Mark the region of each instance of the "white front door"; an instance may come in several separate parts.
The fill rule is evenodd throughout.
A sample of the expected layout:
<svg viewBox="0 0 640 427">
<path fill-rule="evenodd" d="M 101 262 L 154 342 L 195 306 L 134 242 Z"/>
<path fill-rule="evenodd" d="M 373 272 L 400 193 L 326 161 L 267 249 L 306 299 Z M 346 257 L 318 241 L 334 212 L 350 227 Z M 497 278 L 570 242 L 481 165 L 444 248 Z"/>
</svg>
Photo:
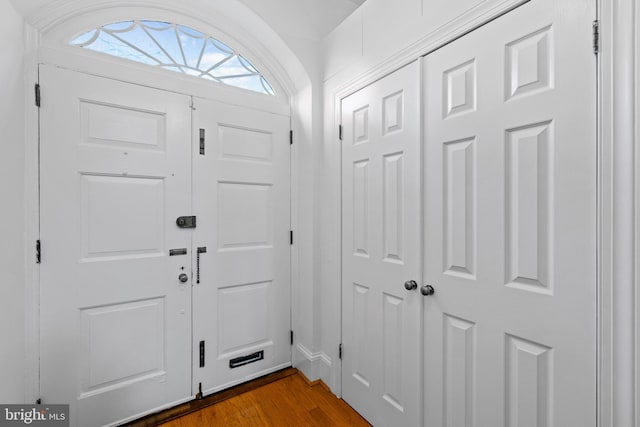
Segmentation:
<svg viewBox="0 0 640 427">
<path fill-rule="evenodd" d="M 592 50 L 591 23 L 595 16 L 595 1 L 537 0 L 528 3 L 427 56 L 424 61 L 425 231 L 425 282 L 435 287 L 435 294 L 424 299 L 425 426 L 589 427 L 596 424 L 596 61 Z"/>
<path fill-rule="evenodd" d="M 41 234 L 42 246 L 40 320 L 41 360 L 41 396 L 44 403 L 71 403 L 71 424 L 79 427 L 100 426 L 126 419 L 188 398 L 191 394 L 191 289 L 188 257 L 168 256 L 171 248 L 190 248 L 191 232 L 176 227 L 176 217 L 190 213 L 190 98 L 166 92 L 41 65 L 40 79 L 43 90 L 41 114 Z M 186 283 L 179 280 L 180 274 L 188 274 Z"/>
<path fill-rule="evenodd" d="M 342 395 L 345 400 L 374 425 L 411 426 L 420 424 L 421 380 L 421 299 L 419 289 L 412 288 L 410 280 L 419 281 L 421 276 L 421 237 L 420 214 L 421 203 L 420 130 L 419 100 L 420 92 L 420 63 L 417 61 L 342 100 L 342 203 L 343 209 L 342 266 L 342 320 L 343 326 Z"/>
<path fill-rule="evenodd" d="M 194 330 L 194 388 L 207 394 L 287 366 L 291 365 L 290 328 L 290 168 L 289 117 L 197 98 L 194 103 L 194 144 L 193 165 L 194 211 L 198 221 L 194 239 Z"/>
</svg>

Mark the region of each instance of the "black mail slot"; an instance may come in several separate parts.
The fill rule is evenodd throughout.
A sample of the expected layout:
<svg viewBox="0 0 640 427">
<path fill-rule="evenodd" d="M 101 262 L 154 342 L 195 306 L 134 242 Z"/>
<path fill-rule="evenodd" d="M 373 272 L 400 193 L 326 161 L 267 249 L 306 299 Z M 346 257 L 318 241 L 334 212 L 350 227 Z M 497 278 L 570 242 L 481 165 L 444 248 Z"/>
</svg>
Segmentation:
<svg viewBox="0 0 640 427">
<path fill-rule="evenodd" d="M 255 353 L 245 356 L 243 356 L 232 359 L 229 360 L 229 367 L 233 369 L 242 366 L 259 361 L 264 359 L 264 351 L 262 350 Z"/>
</svg>

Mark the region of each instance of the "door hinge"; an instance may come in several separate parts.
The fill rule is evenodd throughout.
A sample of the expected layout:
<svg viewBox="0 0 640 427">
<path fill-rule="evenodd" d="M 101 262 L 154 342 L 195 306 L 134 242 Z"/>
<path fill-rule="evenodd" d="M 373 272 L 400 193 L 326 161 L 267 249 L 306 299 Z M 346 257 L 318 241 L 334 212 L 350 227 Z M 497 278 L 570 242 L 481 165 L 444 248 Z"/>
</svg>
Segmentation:
<svg viewBox="0 0 640 427">
<path fill-rule="evenodd" d="M 36 240 L 36 249 L 35 247 L 36 253 L 36 264 L 41 264 L 41 258 L 42 260 L 41 251 L 41 240 L 37 239 L 39 240 Z"/>
<path fill-rule="evenodd" d="M 593 48 L 594 54 L 598 55 L 600 48 L 599 25 L 599 20 L 594 20 L 592 25 L 593 31 Z"/>
<path fill-rule="evenodd" d="M 203 340 L 199 342 L 199 367 L 201 368 L 205 367 L 205 341 Z"/>
<path fill-rule="evenodd" d="M 293 245 L 293 232 L 294 231 L 290 230 L 290 245 Z"/>
<path fill-rule="evenodd" d="M 199 153 L 200 155 L 204 155 L 205 153 L 205 129 L 201 128 L 199 130 Z"/>
<path fill-rule="evenodd" d="M 339 344 L 338 355 L 339 359 L 342 359 L 343 351 L 343 347 L 342 343 Z"/>
<path fill-rule="evenodd" d="M 41 105 L 41 90 L 40 85 L 41 84 L 37 83 L 35 85 L 35 105 L 38 107 L 42 106 Z"/>
<path fill-rule="evenodd" d="M 293 145 L 293 130 L 290 130 L 289 135 L 290 146 L 291 145 Z"/>
<path fill-rule="evenodd" d="M 339 126 L 338 132 L 339 140 L 342 141 L 343 139 L 343 128 L 341 124 Z"/>
<path fill-rule="evenodd" d="M 290 330 L 290 345 L 293 345 L 294 341 L 294 334 L 293 330 Z"/>
</svg>

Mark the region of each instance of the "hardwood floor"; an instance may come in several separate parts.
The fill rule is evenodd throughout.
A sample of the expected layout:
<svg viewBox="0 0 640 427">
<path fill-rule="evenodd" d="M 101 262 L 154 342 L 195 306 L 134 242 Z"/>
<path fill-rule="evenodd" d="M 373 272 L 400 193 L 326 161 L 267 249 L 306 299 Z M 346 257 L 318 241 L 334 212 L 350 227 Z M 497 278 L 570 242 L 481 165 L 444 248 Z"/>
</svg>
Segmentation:
<svg viewBox="0 0 640 427">
<path fill-rule="evenodd" d="M 300 373 L 292 375 L 210 406 L 162 425 L 164 427 L 239 426 L 351 426 L 370 426 L 363 418 L 344 402 L 331 393 L 320 383 L 308 384 Z"/>
<path fill-rule="evenodd" d="M 342 426 L 369 426 L 371 425 L 342 400 L 337 398 L 320 380 L 310 384 L 305 377 L 295 369 L 289 369 L 274 377 L 260 379 L 191 403 L 193 406 L 190 413 L 161 424 L 157 420 L 169 418 L 156 414 L 154 419 L 140 420 L 129 425 L 140 426 L 160 425 L 164 427 L 196 427 L 219 426 L 229 427 L 280 426 L 311 426 L 315 427 Z"/>
</svg>

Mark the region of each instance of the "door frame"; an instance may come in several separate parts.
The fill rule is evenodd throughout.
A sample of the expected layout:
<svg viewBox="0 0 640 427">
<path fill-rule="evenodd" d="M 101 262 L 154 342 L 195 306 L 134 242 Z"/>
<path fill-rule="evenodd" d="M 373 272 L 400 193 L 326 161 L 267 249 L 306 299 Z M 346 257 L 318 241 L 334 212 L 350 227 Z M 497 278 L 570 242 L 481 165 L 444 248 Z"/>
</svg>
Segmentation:
<svg viewBox="0 0 640 427">
<path fill-rule="evenodd" d="M 617 0 L 612 2 L 596 1 L 596 18 L 599 23 L 600 44 L 597 59 L 597 143 L 598 147 L 597 184 L 597 314 L 596 385 L 597 415 L 596 426 L 601 427 L 614 427 L 618 425 L 635 425 L 640 419 L 640 349 L 640 264 L 637 260 L 640 255 L 640 143 L 640 119 L 635 112 L 640 111 L 640 30 L 640 0 Z M 531 0 L 504 1 L 495 7 L 476 11 L 475 17 L 464 16 L 435 31 L 381 63 L 376 64 L 353 79 L 334 88 L 326 98 L 332 102 L 330 119 L 334 125 L 325 139 L 336 144 L 340 154 L 339 124 L 342 116 L 341 103 L 344 98 L 414 60 L 446 44 L 505 13 Z M 341 165 L 341 154 L 331 160 L 333 165 Z M 338 363 L 336 377 L 342 378 L 342 364 Z M 339 336 L 329 347 L 336 348 L 341 341 Z M 333 389 L 338 394 L 342 394 L 339 381 Z M 331 191 L 341 191 L 343 181 L 340 176 L 338 188 Z M 341 217 L 332 221 L 341 224 Z"/>
<path fill-rule="evenodd" d="M 209 82 L 170 73 L 159 72 L 149 67 L 129 61 L 90 52 L 75 51 L 75 47 L 63 46 L 58 49 L 41 43 L 42 31 L 27 25 L 25 31 L 25 54 L 23 62 L 24 75 L 25 153 L 25 188 L 24 211 L 25 215 L 24 282 L 25 355 L 24 384 L 24 402 L 36 402 L 40 396 L 40 273 L 35 242 L 40 238 L 40 154 L 39 150 L 40 136 L 40 112 L 34 101 L 34 85 L 39 83 L 39 65 L 49 65 L 81 73 L 194 97 L 198 97 L 281 115 L 288 116 L 292 130 L 301 134 L 306 125 L 298 114 L 294 114 L 296 107 L 293 94 L 293 82 L 279 70 L 277 74 L 272 73 L 263 65 L 259 63 L 279 92 L 278 96 L 266 98 L 262 95 L 222 84 L 213 86 Z M 298 149 L 294 143 L 291 147 L 290 180 L 290 225 L 293 230 L 298 229 L 299 222 L 297 205 L 298 201 Z M 290 252 L 290 313 L 294 312 L 294 285 L 299 274 L 298 255 L 298 245 L 292 245 Z M 181 12 L 176 12 L 172 15 L 175 20 L 190 22 L 191 18 Z M 104 11 L 93 16 L 109 20 L 109 14 Z M 149 14 L 154 16 L 159 13 L 150 7 Z M 291 315 L 293 330 L 295 317 Z M 260 51 L 263 47 L 253 46 Z M 46 87 L 42 94 L 46 97 Z"/>
<path fill-rule="evenodd" d="M 640 419 L 640 392 L 640 366 L 638 361 L 640 340 L 640 326 L 638 318 L 640 307 L 640 266 L 638 260 L 640 253 L 640 159 L 638 151 L 640 136 L 640 118 L 636 115 L 640 108 L 640 35 L 638 31 L 640 27 L 640 0 L 601 1 L 597 0 L 601 44 L 598 65 L 599 161 L 598 262 L 599 304 L 598 333 L 598 426 L 605 427 L 636 425 Z"/>
</svg>

